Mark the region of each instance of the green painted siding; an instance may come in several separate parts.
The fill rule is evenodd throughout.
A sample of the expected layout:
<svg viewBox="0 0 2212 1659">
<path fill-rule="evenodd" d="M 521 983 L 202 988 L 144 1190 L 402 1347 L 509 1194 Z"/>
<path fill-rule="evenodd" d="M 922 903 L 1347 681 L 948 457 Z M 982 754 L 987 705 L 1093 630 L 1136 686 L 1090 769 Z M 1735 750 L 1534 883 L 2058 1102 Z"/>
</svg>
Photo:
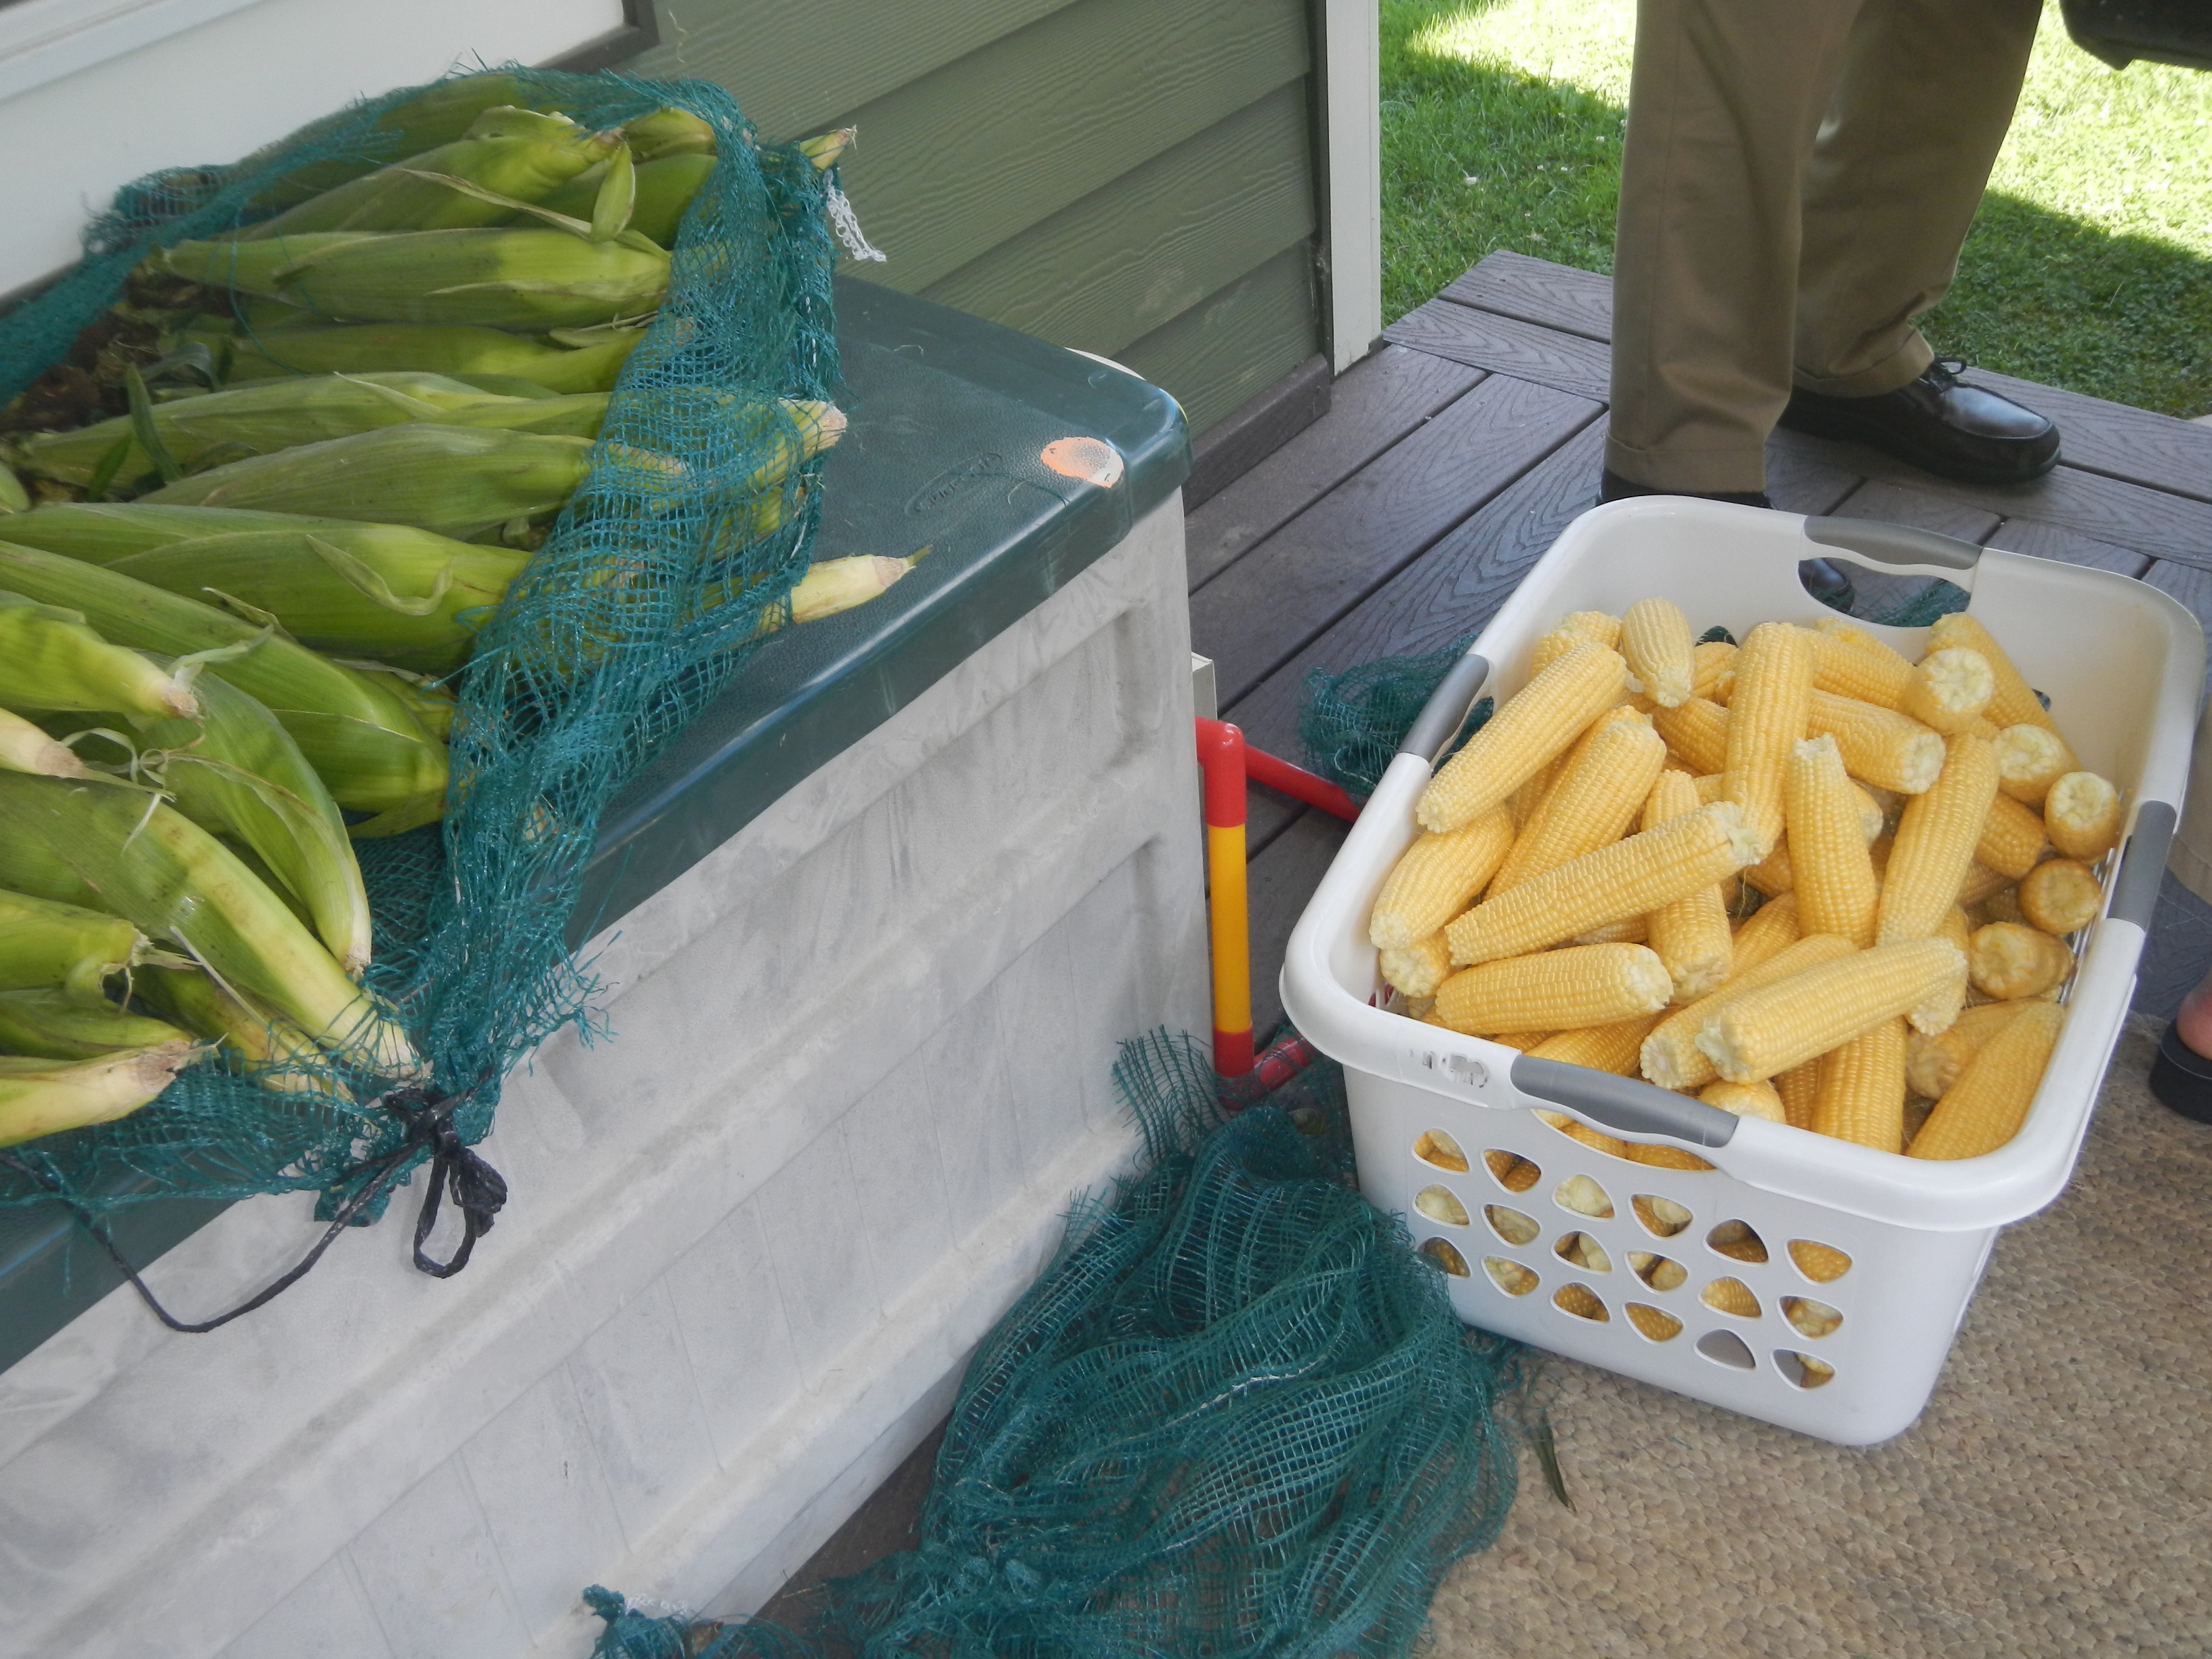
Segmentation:
<svg viewBox="0 0 2212 1659">
<path fill-rule="evenodd" d="M 1311 267 L 1316 222 L 1310 0 L 659 0 L 664 45 L 634 65 L 641 74 L 700 76 L 728 84 L 765 134 L 782 138 L 852 124 L 860 137 L 842 174 L 870 240 L 890 257 L 854 273 L 1084 349 L 1118 357 L 1171 390 L 1200 431 L 1320 349 L 1319 311 Z"/>
</svg>

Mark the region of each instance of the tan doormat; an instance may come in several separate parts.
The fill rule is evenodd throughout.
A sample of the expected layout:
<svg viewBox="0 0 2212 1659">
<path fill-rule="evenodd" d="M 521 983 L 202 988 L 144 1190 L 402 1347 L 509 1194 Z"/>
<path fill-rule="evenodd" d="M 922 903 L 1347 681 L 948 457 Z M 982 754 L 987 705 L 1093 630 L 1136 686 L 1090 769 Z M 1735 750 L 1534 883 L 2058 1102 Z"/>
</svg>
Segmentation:
<svg viewBox="0 0 2212 1659">
<path fill-rule="evenodd" d="M 2094 1655 L 2199 1656 L 2212 1651 L 2212 1128 L 2180 1119 L 2151 1099 L 2144 1085 L 2154 1036 L 2143 1026 L 2124 1033 L 2073 1183 L 2053 1207 L 2003 1232 L 1930 1405 L 1917 1425 L 1881 1447 L 1836 1448 L 1571 1361 L 1547 1359 L 1543 1382 L 1572 1512 L 1553 1500 L 1529 1457 L 1518 1503 L 1495 1547 L 1460 1564 L 1431 1604 L 1432 1659 L 1776 1659 L 1805 1654 L 1828 1659 L 2082 1659 Z"/>
</svg>

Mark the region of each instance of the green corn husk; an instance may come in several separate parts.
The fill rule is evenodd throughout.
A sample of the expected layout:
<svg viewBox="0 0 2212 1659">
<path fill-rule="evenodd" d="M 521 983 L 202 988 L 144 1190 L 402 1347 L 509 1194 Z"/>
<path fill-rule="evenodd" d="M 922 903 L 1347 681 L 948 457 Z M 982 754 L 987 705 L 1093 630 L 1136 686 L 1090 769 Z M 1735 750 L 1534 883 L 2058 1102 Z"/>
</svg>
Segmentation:
<svg viewBox="0 0 2212 1659">
<path fill-rule="evenodd" d="M 74 871 L 36 846 L 0 839 L 0 889 L 11 895 L 37 898 L 75 908 L 105 914 L 106 908 L 98 891 Z M 0 940 L 0 952 L 4 952 L 4 940 Z"/>
<path fill-rule="evenodd" d="M 61 554 L 0 541 L 0 586 L 83 613 L 91 626 L 110 641 L 169 656 L 193 654 L 242 644 L 252 647 L 209 671 L 265 704 L 294 738 L 340 807 L 378 814 L 443 798 L 447 773 L 445 746 L 423 732 L 404 702 L 368 677 L 339 665 L 253 621 Z"/>
<path fill-rule="evenodd" d="M 317 1048 L 293 1023 L 251 1006 L 224 990 L 198 968 L 180 969 L 148 969 L 134 975 L 134 990 L 139 1000 L 195 1036 L 219 1042 L 242 1071 L 274 1092 L 301 1092 L 327 1089 L 341 1100 L 351 1101 L 351 1092 L 335 1081 L 318 1079 Z"/>
<path fill-rule="evenodd" d="M 527 133 L 501 131 L 494 111 L 471 125 L 470 135 L 336 187 L 241 233 L 243 240 L 341 230 L 385 232 L 473 226 L 497 222 L 508 210 L 437 181 L 441 177 L 455 179 L 520 201 L 534 202 L 605 156 L 622 139 L 614 133 L 592 133 L 562 116 L 529 115 L 539 129 Z"/>
<path fill-rule="evenodd" d="M 359 528 L 357 520 L 199 506 L 149 505 L 140 502 L 67 502 L 48 505 L 5 521 L 8 540 L 102 565 L 143 550 L 208 536 L 271 530 L 324 532 Z"/>
<path fill-rule="evenodd" d="M 112 975 L 124 973 L 146 957 L 149 942 L 129 921 L 105 911 L 11 889 L 0 890 L 0 989 L 59 988 L 87 1006 L 105 1001 L 104 981 Z M 129 793 L 142 805 L 148 797 L 136 792 Z"/>
<path fill-rule="evenodd" d="M 371 916 L 362 874 L 337 806 L 293 738 L 266 708 L 252 696 L 211 675 L 204 677 L 198 718 L 132 721 L 144 745 L 141 757 L 185 814 L 208 830 L 234 837 L 254 853 L 305 910 L 314 930 L 349 975 L 357 978 L 372 959 Z"/>
<path fill-rule="evenodd" d="M 286 299 L 277 283 L 277 275 L 314 254 L 345 245 L 378 240 L 367 233 L 326 232 L 283 236 L 263 240 L 186 240 L 152 258 L 169 274 L 196 283 L 271 300 Z"/>
<path fill-rule="evenodd" d="M 465 663 L 481 625 L 528 559 L 522 552 L 456 540 L 410 526 L 349 524 L 230 533 L 179 542 L 113 560 L 107 568 L 171 592 L 204 599 L 211 588 L 271 613 L 296 641 L 322 653 L 367 658 L 432 675 L 450 672 Z"/>
<path fill-rule="evenodd" d="M 684 213 L 714 171 L 717 157 L 709 153 L 676 153 L 641 163 L 635 168 L 630 228 L 664 247 L 672 247 Z M 543 199 L 539 206 L 574 216 L 588 218 L 593 208 L 599 176 L 594 173 L 583 175 Z"/>
<path fill-rule="evenodd" d="M 798 147 L 818 171 L 827 172 L 854 143 L 857 137 L 857 129 L 848 127 L 818 135 L 799 142 Z"/>
<path fill-rule="evenodd" d="M 45 988 L 0 992 L 0 1053 L 64 1060 L 92 1059 L 126 1049 L 150 1048 L 169 1042 L 191 1043 L 187 1034 L 167 1023 L 108 1006 L 94 1008 L 64 994 Z"/>
<path fill-rule="evenodd" d="M 264 331 L 233 340 L 220 340 L 231 382 L 246 382 L 281 376 L 330 373 L 359 374 L 413 368 L 453 376 L 497 375 L 528 380 L 556 393 L 605 392 L 612 388 L 643 330 L 624 331 L 592 345 L 574 349 L 492 328 L 421 325 L 313 325 Z"/>
<path fill-rule="evenodd" d="M 390 1024 L 289 908 L 214 836 L 182 814 L 133 789 L 0 773 L 0 836 L 33 841 L 96 885 L 112 908 L 151 936 L 173 942 L 222 981 L 295 1022 L 320 1046 L 386 1075 L 413 1076 L 420 1066 L 404 1033 Z"/>
<path fill-rule="evenodd" d="M 358 375 L 332 374 L 247 385 L 158 404 L 149 412 L 156 441 L 186 474 L 249 456 L 417 421 L 594 436 L 605 412 L 605 394 L 584 394 L 572 401 L 492 394 L 441 374 L 386 372 Z M 133 417 L 125 416 L 69 432 L 32 434 L 13 444 L 14 456 L 26 472 L 86 485 L 102 470 L 120 487 L 156 477 L 156 462 L 138 442 Z"/>
<path fill-rule="evenodd" d="M 388 322 L 476 325 L 531 331 L 588 326 L 653 312 L 665 297 L 670 273 L 667 252 L 634 234 L 599 243 L 556 229 L 496 228 L 406 233 L 329 243 L 271 272 L 276 295 L 328 318 L 360 323 Z M 210 266 L 222 265 L 220 255 L 209 258 Z"/>
<path fill-rule="evenodd" d="M 168 484 L 141 499 L 150 504 L 205 505 L 351 518 L 363 521 L 412 525 L 464 540 L 516 520 L 550 516 L 562 507 L 586 477 L 591 441 L 582 438 L 470 429 L 427 422 L 362 433 L 234 462 Z"/>
<path fill-rule="evenodd" d="M 121 1118 L 155 1100 L 192 1055 L 192 1045 L 181 1040 L 144 1049 L 125 1050 L 79 1061 L 0 1055 L 0 1146 L 12 1146 L 49 1134 Z"/>
<path fill-rule="evenodd" d="M 456 698 L 436 678 L 387 663 L 368 659 L 354 659 L 344 665 L 374 678 L 408 707 L 426 732 L 441 741 L 448 740 L 457 706 Z M 362 838 L 368 826 L 356 825 L 351 832 L 356 839 Z M 387 829 L 382 833 L 398 833 L 397 830 Z"/>
<path fill-rule="evenodd" d="M 689 111 L 668 106 L 629 122 L 621 130 L 621 137 L 628 145 L 636 162 L 641 166 L 668 156 L 682 154 L 715 155 L 718 139 L 712 124 Z"/>
<path fill-rule="evenodd" d="M 399 157 L 416 155 L 459 139 L 491 110 L 507 106 L 549 110 L 555 108 L 555 95 L 503 72 L 490 71 L 440 82 L 382 112 L 368 129 L 362 155 L 334 158 L 297 167 L 255 200 L 255 208 L 285 207 L 370 173 Z M 356 112 L 347 108 L 320 118 L 245 158 L 234 171 L 246 177 L 269 165 L 285 147 L 327 140 L 358 121 Z"/>
<path fill-rule="evenodd" d="M 75 777 L 85 775 L 85 768 L 70 749 L 57 742 L 40 726 L 4 708 L 0 708 L 0 769 L 50 776 Z"/>
<path fill-rule="evenodd" d="M 15 471 L 9 467 L 0 465 L 0 515 L 17 514 L 29 510 L 32 505 L 27 491 Z"/>
<path fill-rule="evenodd" d="M 104 640 L 77 611 L 46 605 L 0 586 L 0 706 L 15 712 L 117 709 L 156 716 L 194 714 L 199 706 L 189 682 L 135 652 Z"/>
</svg>

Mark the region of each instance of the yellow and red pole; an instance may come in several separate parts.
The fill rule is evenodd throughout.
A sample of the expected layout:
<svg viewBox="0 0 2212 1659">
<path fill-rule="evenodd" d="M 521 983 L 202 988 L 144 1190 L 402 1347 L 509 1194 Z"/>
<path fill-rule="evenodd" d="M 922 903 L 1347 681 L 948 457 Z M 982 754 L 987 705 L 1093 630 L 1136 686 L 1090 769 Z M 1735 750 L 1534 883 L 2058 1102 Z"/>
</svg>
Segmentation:
<svg viewBox="0 0 2212 1659">
<path fill-rule="evenodd" d="M 1243 734 L 1236 725 L 1201 718 L 1195 721 L 1198 757 L 1203 776 L 1203 815 L 1206 826 L 1209 897 L 1214 1068 L 1224 1078 L 1244 1077 L 1254 1066 L 1246 858 L 1246 752 Z"/>
</svg>

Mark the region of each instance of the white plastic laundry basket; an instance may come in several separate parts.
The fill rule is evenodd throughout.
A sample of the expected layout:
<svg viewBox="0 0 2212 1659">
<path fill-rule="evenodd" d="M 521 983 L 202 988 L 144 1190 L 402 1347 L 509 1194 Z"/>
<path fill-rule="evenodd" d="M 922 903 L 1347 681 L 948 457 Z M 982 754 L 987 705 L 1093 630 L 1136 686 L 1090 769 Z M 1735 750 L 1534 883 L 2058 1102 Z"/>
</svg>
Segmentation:
<svg viewBox="0 0 2212 1659">
<path fill-rule="evenodd" d="M 1999 1229 L 2049 1204 L 2065 1187 L 2125 1012 L 2186 774 L 2206 649 L 2201 629 L 2173 599 L 2133 580 L 1869 521 L 1820 519 L 1674 498 L 1645 498 L 1596 508 L 1570 526 L 1486 628 L 1411 732 L 1291 937 L 1280 983 L 1285 1007 L 1307 1039 L 1345 1065 L 1362 1187 L 1448 1267 L 1454 1306 L 1469 1323 L 1835 1443 L 1872 1444 L 1905 1430 L 1923 1408 Z M 1438 754 L 1480 694 L 1503 699 L 1525 682 L 1532 645 L 1566 611 L 1621 609 L 1650 594 L 1672 598 L 1700 629 L 1824 615 L 1797 580 L 1799 562 L 1818 556 L 1953 580 L 2037 688 L 2084 764 L 2122 787 L 2130 818 L 2103 918 L 2089 931 L 2069 997 L 2071 1012 L 2026 1125 L 2003 1149 L 1971 1161 L 1921 1162 L 1728 1113 L 1636 1080 L 1566 1066 L 1383 1011 L 1367 916 L 1386 873 L 1417 832 L 1413 811 Z M 1634 1163 L 1590 1149 L 1538 1119 L 1532 1107 L 1561 1110 L 1612 1134 L 1692 1149 L 1718 1168 L 1686 1172 Z M 1595 1182 L 1606 1203 L 1562 1204 L 1561 1188 L 1577 1175 Z M 1605 1271 L 1562 1258 L 1577 1232 L 1597 1243 Z M 1872 628 L 1916 656 L 1926 630 Z M 1757 1302 L 1755 1316 L 1724 1312 L 1707 1297 L 1743 1306 L 1731 1279 Z"/>
</svg>

